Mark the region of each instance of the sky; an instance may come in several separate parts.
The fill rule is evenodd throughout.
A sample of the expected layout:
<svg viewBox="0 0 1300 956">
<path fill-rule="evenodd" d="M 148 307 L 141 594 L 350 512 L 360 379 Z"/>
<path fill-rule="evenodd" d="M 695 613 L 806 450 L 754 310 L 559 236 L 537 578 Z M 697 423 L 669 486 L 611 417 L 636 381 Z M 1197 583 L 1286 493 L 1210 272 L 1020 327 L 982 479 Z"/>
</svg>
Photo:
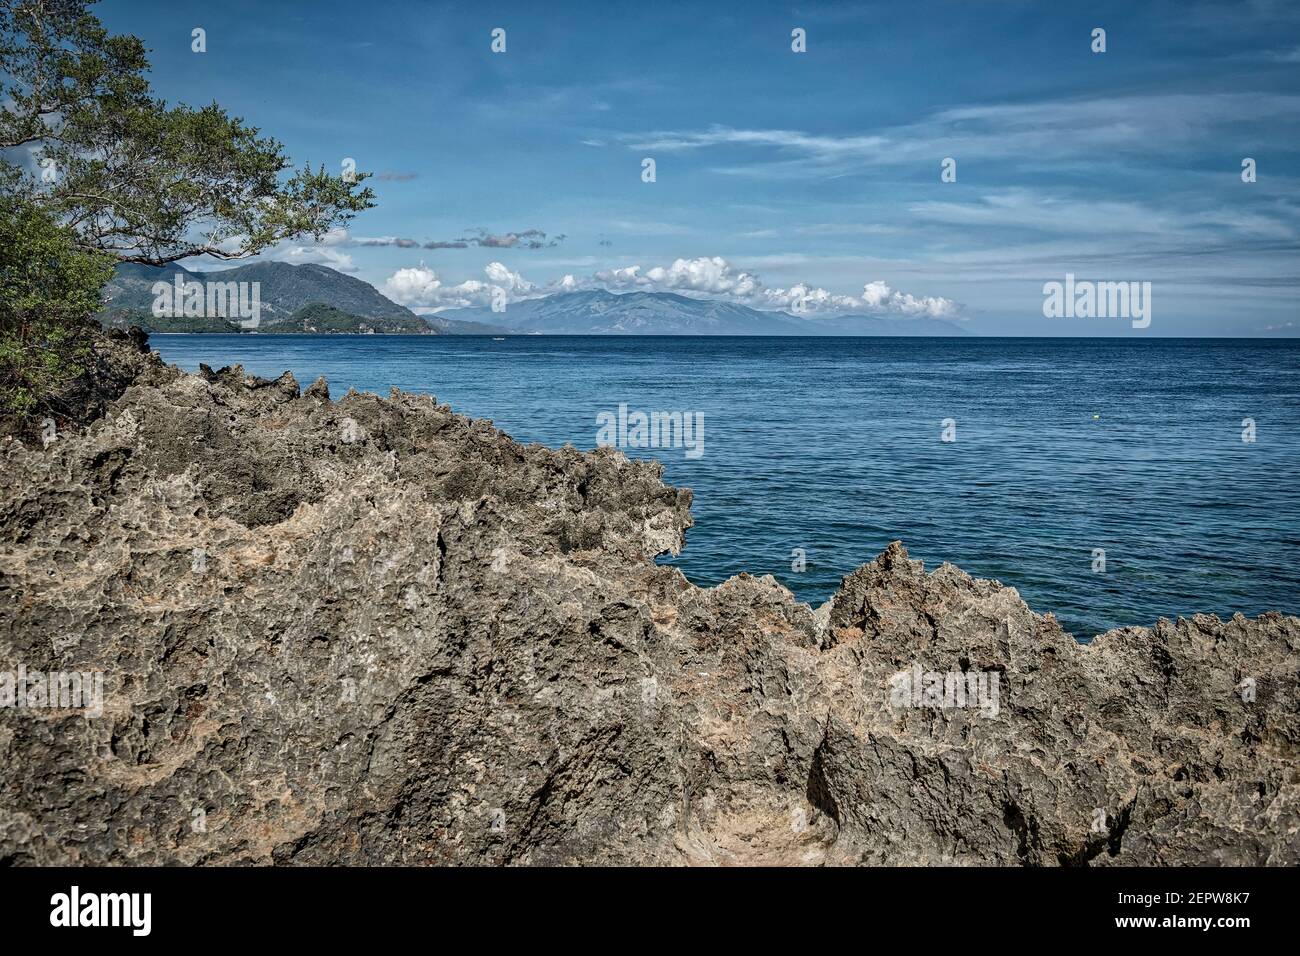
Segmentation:
<svg viewBox="0 0 1300 956">
<path fill-rule="evenodd" d="M 420 313 L 488 303 L 494 286 L 514 300 L 569 289 L 673 291 L 757 306 L 949 319 L 973 334 L 1291 336 L 1300 335 L 1300 2 L 1204 2 L 700 3 L 490 3 L 104 0 L 94 10 L 112 31 L 139 35 L 150 50 L 154 88 L 170 102 L 217 103 L 282 142 L 294 162 L 371 172 L 378 205 L 323 241 L 283 243 L 265 257 L 329 265 L 365 280 Z M 1044 285 L 1079 280 L 1151 283 L 1151 323 L 1140 330 L 1125 318 L 1046 317 Z M 205 31 L 206 53 L 192 51 L 194 28 Z M 944 159 L 955 160 L 955 181 L 942 181 Z M 1255 160 L 1255 182 L 1242 182 L 1246 158 Z M 505 52 L 492 51 L 495 29 L 505 30 Z M 795 29 L 805 31 L 806 52 L 793 51 Z M 1094 52 L 1096 28 L 1105 30 L 1105 52 Z"/>
</svg>

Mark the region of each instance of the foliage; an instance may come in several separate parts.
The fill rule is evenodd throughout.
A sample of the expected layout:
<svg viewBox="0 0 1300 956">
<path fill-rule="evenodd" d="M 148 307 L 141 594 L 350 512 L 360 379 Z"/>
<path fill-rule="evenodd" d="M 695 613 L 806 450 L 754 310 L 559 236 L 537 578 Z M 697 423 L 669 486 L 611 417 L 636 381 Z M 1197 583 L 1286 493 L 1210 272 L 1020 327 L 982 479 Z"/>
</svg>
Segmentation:
<svg viewBox="0 0 1300 956">
<path fill-rule="evenodd" d="M 85 327 L 98 305 L 97 290 L 107 280 L 106 261 L 161 265 L 200 255 L 226 260 L 250 257 L 283 241 L 309 236 L 319 240 L 373 204 L 373 191 L 363 185 L 368 173 L 332 176 L 307 164 L 294 173 L 281 144 L 213 104 L 200 108 L 170 106 L 150 93 L 145 47 L 137 37 L 109 35 L 84 0 L 0 0 L 0 184 L 5 218 L 5 293 L 19 296 L 4 306 L 0 405 L 9 410 L 35 409 L 84 357 Z"/>
<path fill-rule="evenodd" d="M 100 289 L 112 273 L 112 257 L 80 249 L 71 230 L 56 223 L 46 211 L 5 194 L 0 197 L 0 419 L 13 423 L 39 412 L 57 412 L 59 393 L 75 380 L 85 367 L 90 343 L 85 317 L 96 309 Z"/>
</svg>

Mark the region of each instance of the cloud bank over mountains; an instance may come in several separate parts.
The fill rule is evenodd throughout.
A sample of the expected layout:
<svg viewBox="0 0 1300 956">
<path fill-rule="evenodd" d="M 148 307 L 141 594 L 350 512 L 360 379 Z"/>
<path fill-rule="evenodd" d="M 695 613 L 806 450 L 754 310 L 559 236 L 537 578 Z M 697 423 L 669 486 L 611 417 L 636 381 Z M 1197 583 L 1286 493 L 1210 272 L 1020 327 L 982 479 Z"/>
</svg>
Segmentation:
<svg viewBox="0 0 1300 956">
<path fill-rule="evenodd" d="M 560 289 L 539 287 L 499 262 L 491 262 L 484 270 L 488 281 L 468 280 L 449 286 L 435 272 L 422 263 L 417 267 L 399 268 L 379 289 L 386 297 L 419 313 L 428 313 L 453 308 L 491 305 L 495 289 L 502 289 L 507 303 L 547 295 Z"/>
<path fill-rule="evenodd" d="M 955 301 L 942 297 L 920 296 L 894 289 L 881 279 L 865 283 L 861 295 L 839 294 L 801 282 L 787 288 L 767 287 L 755 273 L 734 268 L 726 259 L 717 256 L 675 260 L 671 265 L 646 268 L 636 265 L 598 271 L 582 278 L 570 274 L 546 284 L 533 283 L 500 262 L 489 263 L 484 270 L 486 281 L 472 279 L 450 285 L 425 264 L 396 270 L 380 288 L 387 297 L 418 312 L 434 312 L 454 308 L 491 305 L 494 295 L 508 303 L 560 293 L 602 289 L 612 292 L 668 292 L 742 305 L 761 310 L 777 310 L 809 315 L 861 313 L 899 317 L 961 319 L 961 309 Z"/>
</svg>

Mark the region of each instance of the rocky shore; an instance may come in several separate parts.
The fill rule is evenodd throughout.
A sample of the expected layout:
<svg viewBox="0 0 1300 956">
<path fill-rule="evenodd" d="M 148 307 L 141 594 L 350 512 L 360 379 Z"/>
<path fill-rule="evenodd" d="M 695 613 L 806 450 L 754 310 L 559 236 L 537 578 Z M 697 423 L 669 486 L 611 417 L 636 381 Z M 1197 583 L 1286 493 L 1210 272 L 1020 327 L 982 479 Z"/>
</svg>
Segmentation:
<svg viewBox="0 0 1300 956">
<path fill-rule="evenodd" d="M 101 713 L 49 706 L 0 706 L 0 864 L 987 864 L 1003 865 L 1298 864 L 1300 855 L 1300 619 L 1275 613 L 1223 621 L 1210 615 L 1109 632 L 1085 647 L 1025 605 L 1015 590 L 944 565 L 928 573 L 898 543 L 848 576 L 828 605 L 814 611 L 771 578 L 740 577 L 701 589 L 653 558 L 683 546 L 691 493 L 663 485 L 657 464 L 630 462 L 617 452 L 524 447 L 492 427 L 413 394 L 330 396 L 326 384 L 252 378 L 238 367 L 189 375 L 163 364 L 138 335 L 106 337 L 101 392 L 82 422 L 39 441 L 0 442 L 0 672 L 103 674 Z"/>
</svg>

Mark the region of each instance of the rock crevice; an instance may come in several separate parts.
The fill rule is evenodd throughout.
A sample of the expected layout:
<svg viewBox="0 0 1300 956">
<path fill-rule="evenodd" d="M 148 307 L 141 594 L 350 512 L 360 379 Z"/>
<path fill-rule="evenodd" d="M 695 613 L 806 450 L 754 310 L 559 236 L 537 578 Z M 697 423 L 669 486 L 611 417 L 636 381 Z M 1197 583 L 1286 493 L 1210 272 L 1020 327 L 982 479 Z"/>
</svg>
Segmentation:
<svg viewBox="0 0 1300 956">
<path fill-rule="evenodd" d="M 1008 865 L 1291 864 L 1299 862 L 1300 620 L 1273 612 L 1253 619 L 1201 616 L 1112 631 L 1083 647 L 1008 588 L 944 565 L 929 573 L 897 543 L 848 576 L 827 606 L 813 611 L 770 577 L 742 576 L 702 589 L 653 557 L 680 549 L 690 521 L 690 493 L 663 485 L 660 467 L 617 454 L 526 446 L 425 396 L 349 394 L 334 402 L 323 380 L 303 391 L 290 374 L 266 381 L 234 368 L 187 374 L 163 364 L 140 339 L 114 335 L 102 345 L 113 386 L 88 418 L 47 446 L 10 440 L 0 447 L 0 671 L 103 673 L 102 715 L 51 707 L 0 707 L 0 861 L 21 864 L 534 864 L 563 863 L 1004 864 Z"/>
</svg>

